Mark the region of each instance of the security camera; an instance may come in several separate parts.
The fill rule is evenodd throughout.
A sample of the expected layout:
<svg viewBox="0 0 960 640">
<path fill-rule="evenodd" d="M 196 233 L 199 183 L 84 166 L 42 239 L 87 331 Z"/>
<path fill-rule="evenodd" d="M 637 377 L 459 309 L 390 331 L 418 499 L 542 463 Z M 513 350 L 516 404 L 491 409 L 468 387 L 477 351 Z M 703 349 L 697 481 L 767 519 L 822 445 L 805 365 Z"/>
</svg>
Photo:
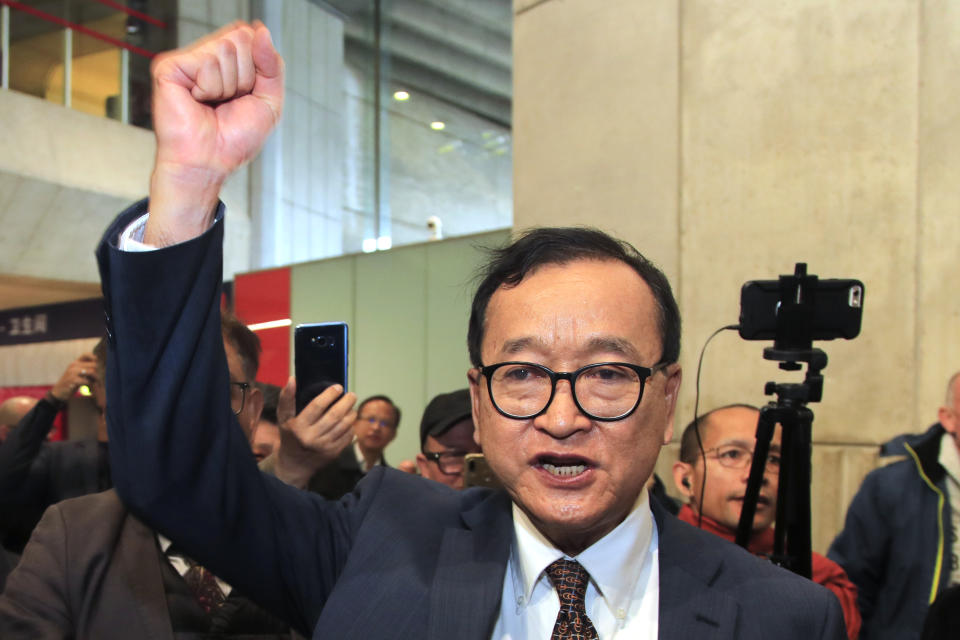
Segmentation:
<svg viewBox="0 0 960 640">
<path fill-rule="evenodd" d="M 430 240 L 438 240 L 442 239 L 442 222 L 440 217 L 434 215 L 429 217 L 426 222 L 426 226 L 431 232 Z"/>
</svg>

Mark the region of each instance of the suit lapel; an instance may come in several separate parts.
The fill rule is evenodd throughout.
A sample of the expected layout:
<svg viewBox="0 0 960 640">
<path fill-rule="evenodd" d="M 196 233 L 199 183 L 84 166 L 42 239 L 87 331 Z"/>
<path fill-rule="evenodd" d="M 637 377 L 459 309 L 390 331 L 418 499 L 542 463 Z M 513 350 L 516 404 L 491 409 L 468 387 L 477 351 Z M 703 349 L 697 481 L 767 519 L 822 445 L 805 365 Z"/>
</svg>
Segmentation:
<svg viewBox="0 0 960 640">
<path fill-rule="evenodd" d="M 427 637 L 438 639 L 456 638 L 484 640 L 489 637 L 499 610 L 502 594 L 502 587 L 512 536 L 511 502 L 507 494 L 499 490 L 463 513 L 462 518 L 466 528 L 449 528 L 445 530 L 438 554 L 438 564 L 430 590 L 430 602 Z"/>
<path fill-rule="evenodd" d="M 658 527 L 659 547 L 659 639 L 664 640 L 671 638 L 733 638 L 735 634 L 739 607 L 733 599 L 712 586 L 723 571 L 723 560 L 714 554 L 697 553 L 700 543 L 696 532 L 663 510 L 655 501 L 650 501 Z"/>
<path fill-rule="evenodd" d="M 127 514 L 122 526 L 121 535 L 122 542 L 118 545 L 118 554 L 123 567 L 123 575 L 128 576 L 131 599 L 150 639 L 173 640 L 173 635 L 160 566 L 160 556 L 154 532 L 132 515 Z"/>
</svg>

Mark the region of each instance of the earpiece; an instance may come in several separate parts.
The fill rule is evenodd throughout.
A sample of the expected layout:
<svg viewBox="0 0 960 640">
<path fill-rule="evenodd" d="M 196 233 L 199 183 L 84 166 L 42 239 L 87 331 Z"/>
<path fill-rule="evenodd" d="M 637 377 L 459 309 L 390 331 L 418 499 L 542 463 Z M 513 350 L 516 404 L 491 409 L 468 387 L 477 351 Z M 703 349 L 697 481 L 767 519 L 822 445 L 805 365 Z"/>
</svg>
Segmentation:
<svg viewBox="0 0 960 640">
<path fill-rule="evenodd" d="M 685 488 L 690 489 L 691 487 L 690 481 L 688 477 L 684 477 L 681 483 Z"/>
</svg>

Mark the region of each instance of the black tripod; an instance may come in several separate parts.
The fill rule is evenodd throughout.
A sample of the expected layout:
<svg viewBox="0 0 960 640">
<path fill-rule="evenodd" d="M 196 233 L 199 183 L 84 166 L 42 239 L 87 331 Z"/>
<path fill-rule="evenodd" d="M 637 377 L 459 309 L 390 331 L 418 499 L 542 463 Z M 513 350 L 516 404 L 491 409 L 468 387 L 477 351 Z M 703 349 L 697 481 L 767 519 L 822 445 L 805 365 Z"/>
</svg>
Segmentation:
<svg viewBox="0 0 960 640">
<path fill-rule="evenodd" d="M 863 283 L 857 280 L 820 280 L 816 275 L 807 275 L 806 263 L 796 263 L 794 275 L 781 275 L 778 281 L 755 281 L 744 284 L 741 299 L 740 335 L 746 340 L 774 339 L 774 347 L 764 349 L 763 359 L 779 362 L 780 369 L 797 371 L 807 362 L 808 368 L 804 381 L 798 384 L 765 383 L 765 395 L 777 395 L 777 401 L 768 403 L 759 414 L 757 440 L 736 537 L 736 544 L 746 548 L 749 539 L 772 437 L 776 424 L 782 425 L 781 452 L 773 561 L 807 578 L 811 577 L 811 528 L 810 519 L 811 441 L 813 414 L 805 405 L 821 401 L 823 385 L 822 371 L 827 365 L 827 354 L 813 347 L 813 339 L 855 338 L 860 332 L 863 298 Z"/>
<path fill-rule="evenodd" d="M 774 428 L 779 423 L 782 429 L 774 550 L 771 561 L 809 579 L 812 575 L 811 560 L 810 486 L 811 476 L 811 445 L 813 413 L 805 403 L 820 401 L 822 394 L 823 377 L 819 373 L 827 364 L 827 355 L 817 348 L 799 351 L 774 349 L 764 348 L 764 359 L 781 361 L 781 368 L 799 370 L 801 361 L 809 364 L 803 384 L 780 384 L 769 381 L 765 387 L 765 395 L 777 394 L 777 401 L 769 403 L 761 409 L 756 436 L 757 440 L 735 542 L 746 549 L 751 531 Z"/>
</svg>

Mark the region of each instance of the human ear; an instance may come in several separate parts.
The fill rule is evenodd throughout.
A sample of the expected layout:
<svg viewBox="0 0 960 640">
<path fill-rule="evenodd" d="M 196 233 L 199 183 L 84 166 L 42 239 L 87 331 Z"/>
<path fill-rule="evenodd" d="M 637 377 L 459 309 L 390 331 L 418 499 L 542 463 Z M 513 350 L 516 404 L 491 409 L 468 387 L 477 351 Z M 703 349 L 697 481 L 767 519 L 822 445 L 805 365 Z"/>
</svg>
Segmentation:
<svg viewBox="0 0 960 640">
<path fill-rule="evenodd" d="M 473 438 L 477 445 L 481 447 L 481 421 L 479 420 L 480 410 L 480 395 L 483 391 L 480 387 L 480 372 L 478 368 L 471 368 L 467 373 L 469 383 L 468 386 L 471 398 L 471 407 L 472 417 L 474 425 Z"/>
<path fill-rule="evenodd" d="M 694 494 L 690 478 L 693 467 L 689 464 L 681 461 L 676 461 L 673 465 L 672 469 L 675 486 L 678 492 L 692 502 L 694 501 Z"/>
</svg>

